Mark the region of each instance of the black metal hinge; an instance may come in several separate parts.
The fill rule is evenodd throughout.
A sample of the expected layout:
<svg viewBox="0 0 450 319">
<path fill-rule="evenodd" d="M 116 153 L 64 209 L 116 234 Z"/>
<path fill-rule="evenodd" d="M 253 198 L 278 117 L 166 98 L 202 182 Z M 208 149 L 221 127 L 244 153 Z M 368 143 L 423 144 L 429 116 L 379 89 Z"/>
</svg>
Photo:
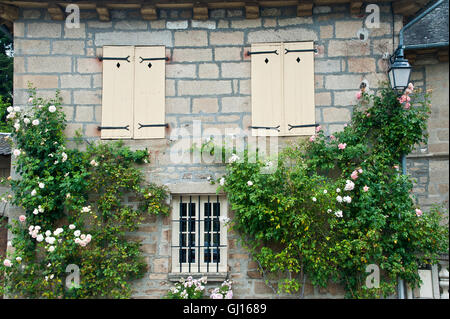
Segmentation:
<svg viewBox="0 0 450 319">
<path fill-rule="evenodd" d="M 127 126 L 98 126 L 98 130 L 102 130 L 119 129 L 124 129 L 128 131 L 129 131 L 129 125 L 125 125 Z"/>
<path fill-rule="evenodd" d="M 248 55 L 261 54 L 274 54 L 278 55 L 278 51 L 276 50 L 272 50 L 274 51 L 262 51 L 252 52 L 248 51 Z"/>
<path fill-rule="evenodd" d="M 289 129 L 288 129 L 289 131 L 294 128 L 302 128 L 311 127 L 315 127 L 319 126 L 319 124 L 315 124 L 299 125 L 294 125 L 288 124 Z"/>
<path fill-rule="evenodd" d="M 108 60 L 116 60 L 120 61 L 123 60 L 129 62 L 130 62 L 129 58 L 131 57 L 129 56 L 125 57 L 97 57 L 99 61 Z"/>
<path fill-rule="evenodd" d="M 163 124 L 142 124 L 138 123 L 139 127 L 137 128 L 140 129 L 144 127 L 166 127 L 167 129 L 168 125 L 167 123 Z"/>
<path fill-rule="evenodd" d="M 316 53 L 319 51 L 316 49 L 304 49 L 294 50 L 290 50 L 285 48 L 285 54 L 287 54 L 293 52 L 312 52 Z"/>
<path fill-rule="evenodd" d="M 280 132 L 280 125 L 279 125 L 275 127 L 259 126 L 249 126 L 249 128 L 254 129 L 259 129 L 274 130 L 278 130 L 276 131 Z"/>
<path fill-rule="evenodd" d="M 138 57 L 142 60 L 138 63 L 142 63 L 144 61 L 148 61 L 163 60 L 168 61 L 169 59 L 168 57 L 156 58 L 146 58 Z"/>
</svg>

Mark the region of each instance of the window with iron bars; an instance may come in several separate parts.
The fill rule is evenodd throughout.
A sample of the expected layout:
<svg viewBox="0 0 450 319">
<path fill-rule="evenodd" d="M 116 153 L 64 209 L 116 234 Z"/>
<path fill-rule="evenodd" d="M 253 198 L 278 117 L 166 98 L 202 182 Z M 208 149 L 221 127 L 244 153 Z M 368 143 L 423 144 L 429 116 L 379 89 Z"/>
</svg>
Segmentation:
<svg viewBox="0 0 450 319">
<path fill-rule="evenodd" d="M 182 195 L 173 197 L 172 224 L 172 273 L 212 273 L 227 272 L 227 233 L 224 220 L 227 216 L 227 203 L 224 197 L 216 195 Z"/>
</svg>

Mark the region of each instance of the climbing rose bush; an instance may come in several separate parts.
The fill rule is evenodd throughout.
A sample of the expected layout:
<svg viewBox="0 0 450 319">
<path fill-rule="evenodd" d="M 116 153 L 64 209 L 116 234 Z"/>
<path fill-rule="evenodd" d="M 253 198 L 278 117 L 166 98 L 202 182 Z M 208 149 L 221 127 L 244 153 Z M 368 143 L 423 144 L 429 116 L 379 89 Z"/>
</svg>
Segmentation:
<svg viewBox="0 0 450 319">
<path fill-rule="evenodd" d="M 243 245 L 247 247 L 269 286 L 279 293 L 299 293 L 303 296 L 306 278 L 315 286 L 326 287 L 332 281 L 346 288 L 346 298 L 374 298 L 387 297 L 395 293 L 398 278 L 402 278 L 413 287 L 420 285 L 419 268 L 436 262 L 439 254 L 448 252 L 448 226 L 441 224 L 444 210 L 437 206 L 424 213 L 417 205 L 412 193 L 413 185 L 409 177 L 400 175 L 401 155 L 410 153 L 416 145 L 427 142 L 426 125 L 430 112 L 429 94 L 414 90 L 412 83 L 400 99 L 386 84 L 377 94 L 371 95 L 364 91 L 359 92 L 351 123 L 341 131 L 329 136 L 319 126 L 312 137 L 293 143 L 280 153 L 275 171 L 269 175 L 264 170 L 270 162 L 261 158 L 255 163 L 248 163 L 249 153 L 235 154 L 228 159 L 227 174 L 219 179 L 219 190 L 224 190 L 235 214 L 230 226 L 240 234 Z M 374 263 L 381 269 L 380 288 L 366 287 L 366 267 Z"/>
<path fill-rule="evenodd" d="M 49 298 L 125 298 L 131 295 L 131 280 L 143 277 L 147 266 L 140 250 L 140 243 L 131 239 L 127 234 L 136 230 L 148 215 L 168 215 L 167 192 L 165 188 L 144 182 L 144 176 L 137 166 L 149 161 L 149 150 L 132 151 L 121 143 L 88 143 L 85 151 L 67 148 L 64 130 L 66 126 L 65 115 L 60 105 L 62 101 L 57 91 L 56 98 L 44 99 L 37 96 L 35 90 L 31 88 L 27 107 L 9 107 L 7 118 L 12 131 L 11 139 L 17 179 L 8 178 L 2 181 L 10 186 L 12 193 L 2 199 L 25 211 L 16 220 L 12 220 L 9 226 L 14 238 L 9 243 L 8 254 L 0 266 L 0 271 L 5 274 L 0 280 L 0 294 L 5 293 L 12 297 Z M 80 285 L 66 284 L 67 270 L 69 265 L 76 265 L 80 272 Z M 133 207 L 123 204 L 126 197 L 133 198 L 136 203 Z"/>
</svg>

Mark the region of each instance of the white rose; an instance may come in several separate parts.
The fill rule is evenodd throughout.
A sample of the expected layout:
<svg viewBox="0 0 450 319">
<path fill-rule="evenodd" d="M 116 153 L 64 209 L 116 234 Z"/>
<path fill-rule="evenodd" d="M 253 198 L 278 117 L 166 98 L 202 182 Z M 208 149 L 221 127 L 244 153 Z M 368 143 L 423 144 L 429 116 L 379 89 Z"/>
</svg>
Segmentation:
<svg viewBox="0 0 450 319">
<path fill-rule="evenodd" d="M 49 252 L 53 252 L 55 249 L 55 247 L 54 246 L 50 246 L 48 249 Z"/>
<path fill-rule="evenodd" d="M 12 111 L 15 109 L 11 106 L 10 105 L 7 109 L 8 113 L 14 112 Z"/>
<path fill-rule="evenodd" d="M 38 193 L 37 192 L 34 188 L 31 193 L 32 196 L 34 196 Z"/>
<path fill-rule="evenodd" d="M 222 186 L 224 186 L 225 182 L 225 178 L 222 177 L 220 180 L 219 184 Z"/>
<path fill-rule="evenodd" d="M 51 112 L 52 113 L 56 111 L 56 107 L 53 105 L 49 106 L 49 110 L 48 108 L 49 112 Z"/>
<path fill-rule="evenodd" d="M 15 149 L 13 152 L 14 156 L 16 157 L 20 156 L 21 152 L 19 149 Z"/>
<path fill-rule="evenodd" d="M 44 240 L 44 236 L 42 234 L 38 234 L 40 235 L 37 235 L 36 239 L 38 242 L 42 242 Z"/>
<path fill-rule="evenodd" d="M 45 233 L 45 234 L 47 237 L 51 235 L 51 231 L 49 230 L 48 229 Z"/>
<path fill-rule="evenodd" d="M 342 203 L 343 199 L 341 196 L 337 196 L 336 199 L 339 203 Z"/>
<path fill-rule="evenodd" d="M 252 181 L 248 181 L 247 184 L 248 186 L 252 186 L 253 184 L 253 182 Z"/>
<path fill-rule="evenodd" d="M 32 125 L 36 126 L 40 124 L 38 123 L 40 123 L 38 119 L 36 119 L 32 121 Z"/>
<path fill-rule="evenodd" d="M 20 262 L 21 260 L 22 262 L 22 258 L 19 256 L 20 257 L 16 257 L 16 261 Z"/>
<path fill-rule="evenodd" d="M 30 119 L 28 118 L 24 118 L 24 120 L 23 120 L 25 124 L 29 124 L 30 123 Z"/>
<path fill-rule="evenodd" d="M 14 109 L 14 112 L 20 112 L 20 110 L 21 110 L 19 106 L 16 106 L 12 109 Z"/>
<path fill-rule="evenodd" d="M 33 214 L 37 215 L 39 213 L 38 209 L 34 209 L 33 212 Z"/>
<path fill-rule="evenodd" d="M 72 224 L 70 224 L 69 226 L 69 230 L 70 229 L 72 230 L 76 228 L 76 226 Z"/>
<path fill-rule="evenodd" d="M 76 237 L 79 237 L 81 233 L 81 231 L 80 230 L 76 230 L 74 233 L 75 238 Z"/>
<path fill-rule="evenodd" d="M 43 189 L 45 186 L 45 184 L 41 182 L 42 183 L 39 183 L 38 187 L 39 185 L 39 188 Z"/>
</svg>

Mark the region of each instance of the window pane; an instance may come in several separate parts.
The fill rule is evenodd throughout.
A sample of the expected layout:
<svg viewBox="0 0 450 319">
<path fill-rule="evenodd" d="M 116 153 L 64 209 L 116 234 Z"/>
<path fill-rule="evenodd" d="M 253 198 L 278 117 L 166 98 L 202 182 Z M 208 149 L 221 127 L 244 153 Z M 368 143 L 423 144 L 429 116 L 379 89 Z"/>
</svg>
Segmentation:
<svg viewBox="0 0 450 319">
<path fill-rule="evenodd" d="M 195 208 L 195 203 L 189 203 L 189 216 L 194 216 L 196 215 Z"/>
<path fill-rule="evenodd" d="M 204 215 L 207 216 L 211 216 L 211 203 L 204 203 Z"/>
<path fill-rule="evenodd" d="M 186 232 L 187 224 L 187 223 L 186 219 L 182 218 L 182 220 L 181 218 L 179 223 L 180 227 L 180 232 Z"/>
<path fill-rule="evenodd" d="M 195 250 L 193 249 L 189 249 L 189 261 L 190 263 L 194 263 L 195 261 Z"/>
<path fill-rule="evenodd" d="M 220 203 L 213 203 L 213 215 L 216 216 L 220 216 Z"/>
<path fill-rule="evenodd" d="M 219 232 L 220 230 L 220 221 L 218 219 L 214 219 L 213 224 L 213 231 L 215 232 Z"/>
<path fill-rule="evenodd" d="M 187 246 L 186 243 L 186 234 L 180 234 L 180 246 L 183 247 Z"/>
<path fill-rule="evenodd" d="M 195 246 L 195 234 L 190 234 L 189 237 L 189 245 L 192 246 L 190 247 Z"/>
<path fill-rule="evenodd" d="M 187 203 L 180 203 L 180 216 L 186 216 L 187 214 Z"/>
<path fill-rule="evenodd" d="M 180 249 L 179 252 L 179 257 L 180 263 L 185 263 L 186 261 L 186 249 Z"/>
</svg>

